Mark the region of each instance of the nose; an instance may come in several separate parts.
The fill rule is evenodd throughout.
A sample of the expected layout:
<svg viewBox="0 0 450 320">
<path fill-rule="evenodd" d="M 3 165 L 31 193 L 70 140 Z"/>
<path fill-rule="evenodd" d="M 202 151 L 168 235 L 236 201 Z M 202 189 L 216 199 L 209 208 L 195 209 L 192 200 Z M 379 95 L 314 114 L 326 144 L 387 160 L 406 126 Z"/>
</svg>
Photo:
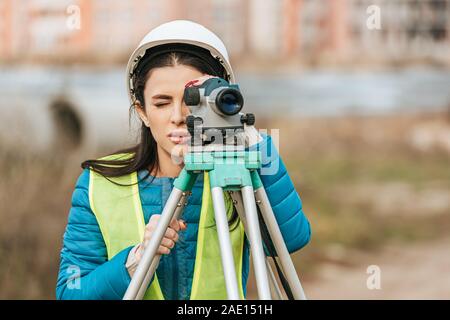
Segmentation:
<svg viewBox="0 0 450 320">
<path fill-rule="evenodd" d="M 172 110 L 171 118 L 171 122 L 178 126 L 184 124 L 186 120 L 187 115 L 191 114 L 189 109 L 183 101 L 180 102 L 174 104 L 174 108 Z"/>
</svg>

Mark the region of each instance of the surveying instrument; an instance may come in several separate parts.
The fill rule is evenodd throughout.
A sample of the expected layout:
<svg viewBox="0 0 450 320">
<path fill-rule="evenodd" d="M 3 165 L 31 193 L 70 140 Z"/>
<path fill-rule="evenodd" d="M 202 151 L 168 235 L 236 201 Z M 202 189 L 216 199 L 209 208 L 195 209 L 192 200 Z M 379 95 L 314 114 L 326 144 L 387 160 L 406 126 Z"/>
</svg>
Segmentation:
<svg viewBox="0 0 450 320">
<path fill-rule="evenodd" d="M 184 92 L 184 102 L 191 108 L 191 113 L 186 120 L 191 139 L 188 152 L 184 157 L 184 167 L 179 176 L 174 182 L 174 187 L 165 205 L 153 235 L 149 241 L 123 299 L 128 300 L 141 300 L 145 293 L 160 261 L 161 255 L 156 255 L 157 250 L 172 219 L 179 219 L 187 202 L 187 198 L 198 175 L 203 172 L 208 172 L 209 176 L 214 213 L 218 236 L 228 300 L 240 300 L 233 256 L 224 195 L 224 191 L 229 193 L 241 221 L 250 244 L 259 300 L 285 299 L 263 248 L 262 234 L 266 236 L 266 248 L 271 247 L 276 253 L 272 255 L 288 299 L 306 300 L 301 284 L 277 223 L 262 182 L 257 171 L 262 166 L 260 151 L 246 151 L 243 137 L 244 125 L 253 126 L 255 119 L 254 115 L 239 113 L 243 106 L 243 99 L 237 84 L 229 84 L 226 80 L 212 77 L 199 86 L 187 87 Z M 274 255 L 278 256 L 280 267 Z"/>
</svg>

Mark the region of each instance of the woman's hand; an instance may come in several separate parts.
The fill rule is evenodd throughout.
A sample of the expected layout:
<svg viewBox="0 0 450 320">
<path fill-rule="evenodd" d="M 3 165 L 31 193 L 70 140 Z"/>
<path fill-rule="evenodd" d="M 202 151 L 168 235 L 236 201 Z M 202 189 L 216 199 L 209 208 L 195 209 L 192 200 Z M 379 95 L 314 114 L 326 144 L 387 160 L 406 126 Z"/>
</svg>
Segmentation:
<svg viewBox="0 0 450 320">
<path fill-rule="evenodd" d="M 169 226 L 166 230 L 166 232 L 157 251 L 157 254 L 169 254 L 171 249 L 174 247 L 179 238 L 178 232 L 187 229 L 187 224 L 182 220 L 178 220 L 172 219 L 172 220 Z M 144 235 L 144 240 L 136 251 L 138 263 L 141 258 L 144 251 L 156 228 L 158 222 L 161 216 L 160 214 L 155 214 L 151 216 L 151 217 L 146 227 Z"/>
<path fill-rule="evenodd" d="M 138 265 L 147 246 L 156 228 L 158 222 L 161 216 L 160 214 L 155 214 L 151 216 L 149 221 L 145 229 L 144 238 L 143 242 L 137 245 L 130 251 L 127 262 L 126 266 L 131 277 L 132 277 Z M 166 230 L 165 234 L 157 251 L 157 255 L 169 254 L 171 250 L 175 245 L 179 238 L 178 232 L 181 231 L 186 230 L 187 226 L 186 222 L 182 220 L 178 220 L 172 219 L 172 220 L 169 226 Z"/>
</svg>

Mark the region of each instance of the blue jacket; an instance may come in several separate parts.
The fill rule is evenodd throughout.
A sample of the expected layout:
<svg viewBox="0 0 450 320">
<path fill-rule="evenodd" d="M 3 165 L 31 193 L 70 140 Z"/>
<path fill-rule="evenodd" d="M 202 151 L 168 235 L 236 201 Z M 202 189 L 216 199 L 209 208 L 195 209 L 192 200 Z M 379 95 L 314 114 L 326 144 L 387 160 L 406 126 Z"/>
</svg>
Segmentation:
<svg viewBox="0 0 450 320">
<path fill-rule="evenodd" d="M 78 178 L 72 198 L 72 202 L 60 257 L 60 267 L 56 290 L 57 299 L 121 299 L 131 280 L 125 265 L 131 246 L 123 250 L 108 261 L 106 247 L 95 216 L 90 207 L 88 194 L 89 180 L 89 172 L 86 168 Z M 262 170 L 266 170 L 278 162 L 278 170 L 273 174 L 266 174 L 259 172 L 289 252 L 297 251 L 309 242 L 311 233 L 310 225 L 302 210 L 301 200 L 269 135 L 264 135 L 264 140 L 250 150 L 261 148 L 263 156 L 263 166 Z M 180 232 L 178 242 L 169 255 L 163 255 L 156 271 L 165 299 L 189 299 L 195 260 L 197 235 L 203 185 L 203 175 L 199 175 L 182 217 L 188 224 L 187 230 Z M 173 187 L 174 178 L 163 177 L 154 179 L 151 184 L 149 177 L 139 182 L 139 189 L 146 224 L 152 214 L 160 214 Z M 247 240 L 244 246 L 243 270 L 242 279 L 245 292 L 249 268 L 249 248 Z M 144 178 L 149 171 L 142 170 L 138 172 L 138 178 Z"/>
</svg>

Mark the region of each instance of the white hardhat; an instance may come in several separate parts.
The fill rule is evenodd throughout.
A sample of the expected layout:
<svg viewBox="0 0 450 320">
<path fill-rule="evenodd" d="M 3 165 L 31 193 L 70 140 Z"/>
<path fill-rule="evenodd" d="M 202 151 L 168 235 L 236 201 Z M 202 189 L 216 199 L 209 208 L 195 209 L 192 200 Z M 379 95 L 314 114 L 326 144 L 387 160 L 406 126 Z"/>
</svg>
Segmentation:
<svg viewBox="0 0 450 320">
<path fill-rule="evenodd" d="M 133 78 L 136 68 L 148 49 L 163 45 L 174 44 L 184 44 L 199 47 L 208 50 L 212 57 L 217 60 L 224 69 L 226 73 L 227 80 L 231 83 L 235 83 L 235 78 L 224 43 L 212 32 L 200 24 L 186 20 L 176 20 L 163 24 L 153 29 L 145 36 L 131 56 L 127 65 L 127 85 L 128 93 L 131 103 L 135 102 L 134 95 Z"/>
</svg>

